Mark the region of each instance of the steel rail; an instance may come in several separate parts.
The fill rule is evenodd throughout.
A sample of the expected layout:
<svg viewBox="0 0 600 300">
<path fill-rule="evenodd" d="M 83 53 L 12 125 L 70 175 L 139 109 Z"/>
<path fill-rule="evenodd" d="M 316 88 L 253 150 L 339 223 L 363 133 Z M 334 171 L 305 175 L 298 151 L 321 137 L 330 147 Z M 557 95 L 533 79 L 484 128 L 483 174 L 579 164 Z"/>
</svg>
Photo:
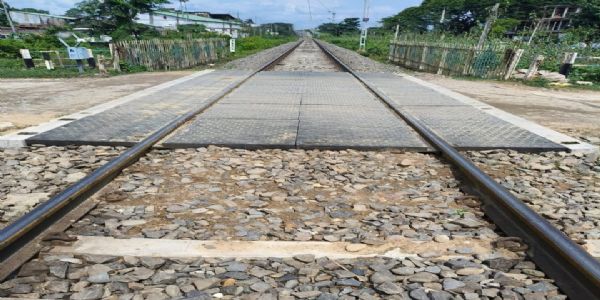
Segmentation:
<svg viewBox="0 0 600 300">
<path fill-rule="evenodd" d="M 156 131 L 115 158 L 45 202 L 39 205 L 4 228 L 0 230 L 0 265 L 2 265 L 21 249 L 52 225 L 63 216 L 83 202 L 115 178 L 124 169 L 137 161 L 149 151 L 151 147 L 197 115 L 201 113 L 252 77 L 261 71 L 268 69 L 279 62 L 297 48 L 304 40 L 300 40 L 279 56 L 269 61 L 243 78 L 231 83 L 218 93 L 212 96 L 202 105 L 178 117 L 163 127 Z M 1 269 L 0 274 L 4 278 L 14 271 Z"/>
<path fill-rule="evenodd" d="M 393 110 L 458 169 L 471 185 L 472 191 L 482 200 L 485 213 L 504 232 L 509 235 L 519 237 L 529 245 L 527 253 L 538 266 L 548 275 L 555 280 L 558 286 L 572 299 L 588 300 L 593 299 L 600 299 L 600 263 L 579 245 L 575 243 L 563 233 L 517 198 L 509 191 L 476 166 L 457 150 L 419 120 L 406 111 L 391 105 L 393 101 L 376 87 L 362 77 L 337 57 L 319 41 L 315 40 L 320 48 L 345 70 L 350 73 L 384 102 L 389 108 Z"/>
</svg>

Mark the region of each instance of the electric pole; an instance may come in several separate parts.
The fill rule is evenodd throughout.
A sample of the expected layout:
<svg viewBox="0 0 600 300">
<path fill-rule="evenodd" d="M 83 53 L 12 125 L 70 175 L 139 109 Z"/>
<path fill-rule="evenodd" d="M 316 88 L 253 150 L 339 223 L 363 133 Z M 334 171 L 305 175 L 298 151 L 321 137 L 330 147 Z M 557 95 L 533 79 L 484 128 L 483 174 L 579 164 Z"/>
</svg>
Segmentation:
<svg viewBox="0 0 600 300">
<path fill-rule="evenodd" d="M 0 4 L 2 4 L 3 9 L 10 26 L 12 31 L 14 35 L 17 35 L 17 32 L 15 28 L 11 18 L 10 15 L 9 11 L 6 5 L 3 0 L 0 0 Z"/>
<path fill-rule="evenodd" d="M 359 51 L 365 51 L 366 49 L 366 44 L 368 32 L 369 11 L 369 0 L 364 0 L 363 15 L 363 20 L 362 18 L 363 25 L 362 27 L 359 45 Z"/>
</svg>

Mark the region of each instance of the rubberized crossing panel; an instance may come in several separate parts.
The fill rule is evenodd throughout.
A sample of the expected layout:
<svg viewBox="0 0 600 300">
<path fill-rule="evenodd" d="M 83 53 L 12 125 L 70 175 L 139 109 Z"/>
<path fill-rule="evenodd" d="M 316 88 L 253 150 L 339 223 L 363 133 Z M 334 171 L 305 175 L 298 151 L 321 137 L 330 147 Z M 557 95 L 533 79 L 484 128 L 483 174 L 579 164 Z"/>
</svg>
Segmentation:
<svg viewBox="0 0 600 300">
<path fill-rule="evenodd" d="M 121 105 L 98 114 L 89 116 L 72 122 L 64 126 L 39 134 L 27 139 L 27 144 L 64 145 L 107 145 L 114 146 L 118 145 L 129 146 L 134 144 L 167 124 L 179 116 L 204 103 L 209 98 L 230 84 L 244 77 L 250 72 L 244 71 L 216 71 L 184 82 L 152 94 Z"/>
<path fill-rule="evenodd" d="M 426 151 L 430 149 L 417 134 L 354 78 L 350 74 L 335 72 L 261 72 L 196 119 L 190 124 L 180 129 L 161 145 L 168 148 L 197 147 L 212 145 L 247 148 L 264 148 L 275 147 L 279 148 L 336 149 L 373 149 L 396 148 L 409 150 Z"/>
<path fill-rule="evenodd" d="M 461 150 L 507 149 L 527 151 L 563 151 L 567 148 L 518 126 L 503 120 L 477 108 L 427 87 L 392 74 L 376 73 L 360 73 L 361 77 L 374 86 L 392 100 L 390 105 L 406 112 L 420 120 L 429 128 L 452 145 Z"/>
<path fill-rule="evenodd" d="M 171 148 L 194 148 L 212 145 L 236 148 L 281 148 L 285 149 L 294 148 L 296 140 L 298 124 L 298 120 L 276 120 L 254 119 L 219 119 L 197 118 L 190 124 L 179 130 L 176 135 L 170 138 L 160 146 Z"/>
</svg>

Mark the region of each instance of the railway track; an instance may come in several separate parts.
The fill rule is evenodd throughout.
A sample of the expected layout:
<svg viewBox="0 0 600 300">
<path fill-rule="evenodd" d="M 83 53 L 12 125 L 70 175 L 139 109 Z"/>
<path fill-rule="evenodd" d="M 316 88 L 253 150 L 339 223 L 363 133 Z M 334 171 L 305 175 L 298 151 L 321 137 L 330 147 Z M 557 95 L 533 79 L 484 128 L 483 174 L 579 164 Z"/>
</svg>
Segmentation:
<svg viewBox="0 0 600 300">
<path fill-rule="evenodd" d="M 110 296 L 139 297 L 158 299 L 174 297 L 219 298 L 242 297 L 292 299 L 382 298 L 447 299 L 454 297 L 527 299 L 564 298 L 563 292 L 573 299 L 596 299 L 600 293 L 600 267 L 595 259 L 478 168 L 418 119 L 394 105 L 388 96 L 361 74 L 352 70 L 322 43 L 316 44 L 331 61 L 322 71 L 341 69 L 355 78 L 393 112 L 408 124 L 443 157 L 444 161 L 431 154 L 380 152 L 289 150 L 235 150 L 213 147 L 193 149 L 155 150 L 151 148 L 261 71 L 270 69 L 306 71 L 307 60 L 297 53 L 288 57 L 298 61 L 286 66 L 285 58 L 299 46 L 314 54 L 313 41 L 295 45 L 246 77 L 233 83 L 203 105 L 178 118 L 2 230 L 0 240 L 3 278 L 16 277 L 5 282 L 7 295 L 27 294 L 69 296 L 75 299 L 93 299 Z M 44 273 L 43 280 L 24 280 Z M 60 244 L 76 236 L 78 241 Z M 43 249 L 40 257 L 29 260 Z M 460 182 L 452 173 L 460 173 Z M 549 278 L 556 281 L 559 292 Z"/>
</svg>

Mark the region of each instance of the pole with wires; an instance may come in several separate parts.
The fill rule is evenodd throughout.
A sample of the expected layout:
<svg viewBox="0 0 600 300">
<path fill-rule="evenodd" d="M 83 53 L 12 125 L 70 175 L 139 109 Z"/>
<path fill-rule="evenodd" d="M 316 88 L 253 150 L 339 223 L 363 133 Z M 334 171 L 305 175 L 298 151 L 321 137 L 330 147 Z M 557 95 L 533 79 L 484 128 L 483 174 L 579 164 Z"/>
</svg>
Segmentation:
<svg viewBox="0 0 600 300">
<path fill-rule="evenodd" d="M 362 20 L 363 24 L 360 37 L 359 47 L 359 51 L 365 51 L 366 49 L 366 45 L 368 32 L 369 12 L 369 0 L 364 0 L 363 14 L 363 18 Z"/>
<path fill-rule="evenodd" d="M 0 4 L 2 4 L 3 9 L 10 26 L 12 31 L 15 36 L 17 35 L 17 32 L 12 21 L 9 11 L 6 5 L 3 0 L 0 0 Z"/>
</svg>

